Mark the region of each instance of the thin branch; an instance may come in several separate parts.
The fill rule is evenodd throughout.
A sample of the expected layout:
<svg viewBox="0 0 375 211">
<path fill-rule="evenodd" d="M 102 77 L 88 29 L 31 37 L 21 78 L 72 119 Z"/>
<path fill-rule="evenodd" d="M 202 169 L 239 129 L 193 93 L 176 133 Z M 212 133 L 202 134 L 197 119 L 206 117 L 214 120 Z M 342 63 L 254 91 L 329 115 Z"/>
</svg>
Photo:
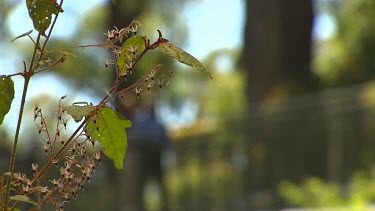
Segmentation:
<svg viewBox="0 0 375 211">
<path fill-rule="evenodd" d="M 80 45 L 67 47 L 63 48 L 48 50 L 49 53 L 54 52 L 58 52 L 66 50 L 74 49 L 79 48 L 94 47 L 101 47 L 108 46 L 104 43 L 100 43 L 102 44 L 94 44 Z"/>
<path fill-rule="evenodd" d="M 61 11 L 62 5 L 64 1 L 65 0 L 61 0 L 59 5 L 57 6 L 59 6 L 58 10 L 59 10 L 55 16 L 50 28 L 50 29 L 46 38 L 45 42 L 44 42 L 42 47 L 41 49 L 41 53 L 39 58 L 38 61 L 42 61 L 41 60 L 43 57 L 45 48 L 49 40 L 52 33 L 54 27 L 56 23 L 58 17 Z"/>
<path fill-rule="evenodd" d="M 21 75 L 22 77 L 23 73 L 24 72 L 19 72 L 17 73 L 16 73 L 8 75 L 6 76 L 11 77 Z"/>
<path fill-rule="evenodd" d="M 52 64 L 44 68 L 36 70 L 35 71 L 34 73 L 39 73 L 47 70 L 51 68 L 64 61 L 65 59 L 65 55 L 62 56 Z"/>
<path fill-rule="evenodd" d="M 36 39 L 36 44 L 34 46 L 34 50 L 32 56 L 32 58 L 30 62 L 29 69 L 27 72 L 33 72 L 33 67 L 36 55 L 36 52 L 39 47 L 41 34 L 39 33 L 38 32 L 37 41 Z"/>
</svg>

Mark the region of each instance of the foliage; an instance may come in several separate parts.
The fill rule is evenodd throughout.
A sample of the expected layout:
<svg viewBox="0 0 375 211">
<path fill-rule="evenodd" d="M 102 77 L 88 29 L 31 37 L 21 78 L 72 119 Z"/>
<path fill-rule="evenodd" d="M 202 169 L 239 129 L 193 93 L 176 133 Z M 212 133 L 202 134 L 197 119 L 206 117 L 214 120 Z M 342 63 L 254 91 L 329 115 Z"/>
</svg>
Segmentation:
<svg viewBox="0 0 375 211">
<path fill-rule="evenodd" d="M 322 179 L 313 177 L 306 178 L 300 185 L 285 181 L 279 185 L 279 193 L 288 203 L 303 207 L 314 208 L 312 207 L 318 208 L 337 207 L 342 206 L 347 207 L 348 210 L 365 210 L 366 206 L 369 206 L 375 199 L 375 167 L 370 170 L 364 171 L 358 171 L 353 177 L 346 188 L 340 187 L 339 184 L 326 181 Z"/>
<path fill-rule="evenodd" d="M 336 206 L 340 204 L 342 200 L 340 196 L 339 188 L 335 184 L 327 183 L 318 178 L 307 178 L 302 184 L 301 187 L 297 186 L 292 183 L 288 182 L 282 182 L 279 187 L 280 193 L 285 199 L 292 204 L 301 205 L 307 207 L 315 207 L 332 206 Z"/>
<path fill-rule="evenodd" d="M 126 143 L 127 137 L 124 128 L 131 127 L 131 121 L 123 119 L 121 115 L 111 109 L 110 107 L 105 106 L 98 109 L 93 115 L 93 116 L 87 124 L 86 133 L 88 133 L 104 147 L 104 153 L 113 161 L 116 168 L 121 170 L 123 167 L 123 162 L 125 154 L 127 147 L 127 141 Z"/>
<path fill-rule="evenodd" d="M 357 83 L 373 79 L 375 69 L 373 63 L 375 56 L 375 32 L 374 28 L 375 24 L 375 2 L 366 0 L 345 0 L 335 5 L 336 1 L 332 1 L 332 10 L 331 15 L 335 18 L 336 24 L 336 33 L 329 39 L 322 42 L 318 46 L 314 63 L 316 70 L 323 80 L 326 86 L 333 86 Z"/>
<path fill-rule="evenodd" d="M 9 112 L 14 96 L 14 84 L 11 78 L 9 77 L 4 76 L 0 76 L 0 90 L 2 90 L 0 93 L 0 124 L 2 123 L 5 115 Z"/>
<path fill-rule="evenodd" d="M 12 77 L 21 76 L 25 79 L 18 119 L 8 171 L 0 177 L 0 210 L 18 210 L 25 203 L 31 205 L 30 210 L 40 210 L 50 203 L 60 211 L 70 199 L 78 197 L 78 192 L 84 189 L 84 185 L 89 182 L 98 164 L 100 164 L 102 152 L 113 161 L 116 168 L 122 169 L 127 146 L 127 138 L 125 129 L 131 126 L 131 122 L 117 113 L 107 104 L 116 97 L 122 98 L 126 91 L 132 90 L 139 96 L 144 89 L 150 90 L 155 84 L 162 89 L 163 84 L 168 84 L 174 74 L 168 73 L 163 73 L 161 69 L 162 65 L 158 64 L 143 72 L 142 76 L 131 84 L 127 84 L 127 78 L 132 76 L 134 68 L 147 52 L 165 45 L 173 46 L 174 51 L 172 56 L 181 62 L 197 69 L 211 76 L 199 61 L 186 52 L 170 44 L 168 40 L 163 37 L 160 30 L 158 39 L 152 44 L 146 36 L 134 35 L 140 26 L 140 22 L 134 21 L 126 28 L 110 30 L 106 33 L 107 39 L 105 43 L 90 45 L 74 46 L 61 49 L 47 49 L 47 44 L 51 37 L 52 32 L 60 13 L 65 12 L 62 8 L 63 0 L 58 3 L 56 1 L 26 0 L 29 15 L 38 33 L 36 39 L 30 36 L 30 32 L 24 33 L 16 38 L 28 37 L 34 45 L 29 63 L 24 62 L 24 70 L 16 74 L 1 76 L 0 81 L 0 123 L 8 112 L 14 97 L 14 88 Z M 68 96 L 62 96 L 58 103 L 56 113 L 57 122 L 54 132 L 49 129 L 51 125 L 47 124 L 47 118 L 37 103 L 34 110 L 34 120 L 37 126 L 37 131 L 45 140 L 43 146 L 47 158 L 45 163 L 40 164 L 32 163 L 33 176 L 29 179 L 25 173 L 14 171 L 17 147 L 24 108 L 29 82 L 35 76 L 65 62 L 68 56 L 75 57 L 67 51 L 83 47 L 102 47 L 110 50 L 113 58 L 105 61 L 105 67 L 113 67 L 115 74 L 114 85 L 97 105 L 88 104 L 80 106 L 81 101 L 69 106 L 63 104 L 63 100 Z M 70 117 L 80 123 L 70 135 L 66 128 Z M 46 173 L 51 168 L 60 174 L 56 177 L 49 178 Z M 88 149 L 85 145 L 92 145 L 94 149 Z M 171 55 L 169 51 L 164 53 Z"/>
<path fill-rule="evenodd" d="M 48 28 L 51 22 L 52 16 L 52 14 L 59 14 L 57 13 L 62 12 L 64 11 L 59 11 L 60 9 L 59 5 L 54 1 L 32 0 L 26 0 L 27 7 L 29 12 L 29 15 L 33 21 L 34 27 L 41 35 L 46 36 L 45 32 Z"/>
<path fill-rule="evenodd" d="M 186 64 L 199 70 L 206 74 L 212 78 L 211 74 L 209 73 L 199 61 L 188 53 L 170 43 L 165 42 L 160 44 L 160 50 L 166 54 L 172 56 L 172 57 L 177 59 L 180 62 Z"/>
</svg>

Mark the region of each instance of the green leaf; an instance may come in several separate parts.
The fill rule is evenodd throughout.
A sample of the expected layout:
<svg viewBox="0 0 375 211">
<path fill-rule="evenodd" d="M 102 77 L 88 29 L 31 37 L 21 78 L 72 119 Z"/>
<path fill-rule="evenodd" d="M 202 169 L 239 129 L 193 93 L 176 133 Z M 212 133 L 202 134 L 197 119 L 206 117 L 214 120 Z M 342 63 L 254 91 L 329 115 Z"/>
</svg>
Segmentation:
<svg viewBox="0 0 375 211">
<path fill-rule="evenodd" d="M 3 121 L 5 116 L 9 111 L 11 107 L 11 104 L 14 98 L 14 85 L 13 81 L 10 77 L 3 75 L 1 75 L 0 78 L 0 123 L 1 125 Z"/>
<path fill-rule="evenodd" d="M 87 125 L 87 130 L 91 132 L 91 136 L 97 140 L 105 149 L 104 154 L 112 160 L 116 168 L 120 170 L 123 168 L 123 161 L 126 153 L 127 145 L 127 137 L 126 133 L 125 128 L 131 127 L 132 124 L 131 121 L 124 119 L 121 115 L 116 112 L 110 107 L 103 107 L 98 110 L 97 115 L 93 116 L 89 121 Z"/>
<path fill-rule="evenodd" d="M 82 118 L 88 115 L 95 110 L 95 106 L 91 105 L 80 106 L 76 105 L 72 105 L 70 106 L 66 106 L 65 105 L 64 110 L 68 112 L 67 113 L 71 115 L 76 122 L 78 122 L 82 120 Z"/>
<path fill-rule="evenodd" d="M 159 44 L 159 49 L 164 53 L 178 60 L 179 62 L 187 65 L 197 69 L 209 76 L 212 80 L 212 75 L 208 72 L 200 61 L 185 51 L 175 46 L 168 42 L 164 42 Z"/>
<path fill-rule="evenodd" d="M 119 71 L 120 76 L 126 75 L 128 69 L 127 65 L 129 66 L 134 59 L 141 53 L 145 50 L 145 38 L 140 35 L 136 35 L 129 38 L 123 43 L 122 48 L 117 64 Z"/>
<path fill-rule="evenodd" d="M 34 28 L 42 35 L 46 37 L 45 32 L 48 28 L 50 25 L 52 17 L 52 14 L 58 14 L 59 10 L 59 6 L 57 5 L 56 0 L 26 0 L 27 7 L 29 12 L 29 15 L 33 22 Z"/>
<path fill-rule="evenodd" d="M 25 202 L 36 205 L 39 204 L 31 200 L 32 199 L 24 195 L 13 195 L 15 196 L 10 196 L 10 200 L 18 201 L 23 202 Z"/>
</svg>

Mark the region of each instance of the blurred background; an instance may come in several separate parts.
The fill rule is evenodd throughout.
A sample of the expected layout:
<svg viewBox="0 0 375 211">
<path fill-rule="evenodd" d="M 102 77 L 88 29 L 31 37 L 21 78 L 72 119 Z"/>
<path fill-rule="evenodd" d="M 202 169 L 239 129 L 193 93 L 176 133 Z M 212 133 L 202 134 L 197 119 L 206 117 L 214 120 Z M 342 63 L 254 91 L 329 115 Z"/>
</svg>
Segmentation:
<svg viewBox="0 0 375 211">
<path fill-rule="evenodd" d="M 106 30 L 126 27 L 134 19 L 143 23 L 139 34 L 146 35 L 153 41 L 157 38 L 156 30 L 160 29 L 165 37 L 198 58 L 214 76 L 213 81 L 199 72 L 177 63 L 156 51 L 146 56 L 137 68 L 136 75 L 156 63 L 162 63 L 164 71 L 172 71 L 176 74 L 169 86 L 157 89 L 137 100 L 130 94 L 118 109 L 122 114 L 136 123 L 129 131 L 129 144 L 124 170 L 118 171 L 106 159 L 78 199 L 70 203 L 66 210 L 174 210 L 278 210 L 296 208 L 342 208 L 350 210 L 370 210 L 375 197 L 375 0 L 306 0 L 302 1 L 244 0 L 192 0 L 188 1 L 164 0 L 117 0 L 117 4 L 104 0 L 88 1 L 64 1 L 64 12 L 59 18 L 49 49 L 104 42 Z M 68 102 L 83 101 L 97 103 L 109 88 L 113 79 L 110 70 L 103 67 L 109 55 L 104 49 L 86 48 L 71 50 L 78 58 L 70 58 L 50 72 L 40 74 L 32 81 L 21 138 L 17 169 L 31 169 L 31 161 L 44 159 L 39 137 L 34 123 L 32 110 L 36 102 L 53 117 L 60 96 L 68 95 Z M 32 44 L 25 38 L 10 43 L 13 38 L 33 28 L 24 2 L 16 0 L 1 0 L 0 5 L 0 74 L 9 74 L 22 71 L 22 60 L 30 59 Z M 0 130 L 0 170 L 6 169 L 15 128 L 20 98 L 16 98 Z M 16 94 L 20 95 L 22 80 L 16 82 Z"/>
</svg>

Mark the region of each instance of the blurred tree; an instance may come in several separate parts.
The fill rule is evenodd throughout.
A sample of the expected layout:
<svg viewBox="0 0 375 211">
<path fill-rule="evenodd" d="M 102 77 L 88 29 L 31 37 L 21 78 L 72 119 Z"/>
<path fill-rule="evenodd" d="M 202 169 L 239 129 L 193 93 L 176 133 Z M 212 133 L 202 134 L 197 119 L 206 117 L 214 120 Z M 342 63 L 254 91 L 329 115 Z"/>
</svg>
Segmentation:
<svg viewBox="0 0 375 211">
<path fill-rule="evenodd" d="M 247 6 L 244 47 L 243 56 L 243 64 L 248 76 L 247 92 L 250 103 L 264 100 L 283 87 L 288 87 L 301 88 L 306 86 L 305 83 L 310 79 L 311 71 L 310 67 L 311 51 L 311 35 L 313 19 L 313 10 L 311 1 L 295 1 L 289 0 L 283 1 L 261 0 L 247 0 Z"/>
<path fill-rule="evenodd" d="M 343 0 L 339 4 L 334 0 L 330 5 L 329 10 L 336 20 L 336 32 L 333 37 L 319 44 L 319 47 L 316 53 L 315 68 L 319 75 L 324 79 L 326 87 L 342 85 L 355 84 L 374 79 L 375 68 L 374 64 L 375 58 L 375 2 L 366 0 Z"/>
<path fill-rule="evenodd" d="M 282 106 L 289 95 L 310 91 L 316 88 L 315 77 L 310 68 L 311 54 L 313 14 L 312 0 L 302 1 L 287 0 L 283 1 L 263 0 L 246 0 L 247 5 L 244 46 L 241 62 L 247 78 L 247 95 L 249 110 L 249 118 L 245 130 L 250 139 L 247 144 L 249 148 L 249 162 L 250 166 L 247 174 L 246 189 L 252 192 L 254 188 L 263 189 L 272 189 L 271 194 L 275 195 L 274 189 L 281 180 L 287 178 L 299 179 L 306 174 L 317 174 L 322 175 L 325 169 L 324 158 L 323 139 L 317 137 L 311 138 L 308 134 L 315 134 L 317 127 L 309 127 L 317 124 L 314 122 L 305 120 L 312 118 L 311 114 L 304 112 L 290 113 L 281 111 Z M 302 120 L 305 126 L 301 125 Z M 286 109 L 291 106 L 285 106 Z"/>
<path fill-rule="evenodd" d="M 250 117 L 248 126 L 250 154 L 249 158 L 251 167 L 248 173 L 249 182 L 248 187 L 256 187 L 260 188 L 271 187 L 282 179 L 299 180 L 308 175 L 324 177 L 337 181 L 346 181 L 356 169 L 363 167 L 375 159 L 371 154 L 372 145 L 370 139 L 363 131 L 366 112 L 357 96 L 362 87 L 352 87 L 324 92 L 320 95 L 297 97 L 293 98 L 289 97 L 293 94 L 314 89 L 356 84 L 374 79 L 375 41 L 375 1 L 361 0 L 327 1 L 332 3 L 330 8 L 337 21 L 337 30 L 333 37 L 318 44 L 314 69 L 310 67 L 311 35 L 313 16 L 312 1 L 285 1 L 279 2 L 269 1 L 247 0 L 247 22 L 245 30 L 245 43 L 242 62 L 247 75 L 247 94 L 250 110 Z M 316 87 L 315 73 L 323 82 L 323 87 Z M 254 164 L 259 151 L 262 151 L 264 159 Z M 328 102 L 345 98 L 349 101 L 331 104 Z M 308 104 L 312 107 L 308 109 L 302 106 Z M 349 110 L 346 105 L 354 109 Z"/>
<path fill-rule="evenodd" d="M 0 2 L 0 27 L 2 30 L 0 32 L 0 41 L 6 37 L 7 31 L 6 33 L 5 21 L 9 11 L 12 6 L 12 2 L 6 1 L 5 0 Z"/>
<path fill-rule="evenodd" d="M 323 81 L 324 88 L 328 88 L 358 84 L 369 81 L 374 80 L 375 72 L 375 29 L 375 2 L 366 0 L 345 0 L 343 1 L 329 1 L 327 13 L 334 17 L 336 24 L 336 30 L 332 37 L 318 43 L 315 54 L 314 65 L 314 70 Z M 358 168 L 369 167 L 375 160 L 372 150 L 374 146 L 372 134 L 368 134 L 364 128 L 373 127 L 366 124 L 369 114 L 366 106 L 372 106 L 362 104 L 361 99 L 356 99 L 349 94 L 351 92 L 361 87 L 361 84 L 346 91 L 346 97 L 350 96 L 353 100 L 351 106 L 356 108 L 356 112 L 348 113 L 331 121 L 336 126 L 336 139 L 340 139 L 342 153 L 340 162 L 342 177 L 348 179 Z M 341 129 L 341 133 L 350 130 L 350 134 L 338 135 Z M 334 109 L 338 110 L 345 108 L 336 106 Z M 339 147 L 335 146 L 336 152 Z"/>
</svg>

